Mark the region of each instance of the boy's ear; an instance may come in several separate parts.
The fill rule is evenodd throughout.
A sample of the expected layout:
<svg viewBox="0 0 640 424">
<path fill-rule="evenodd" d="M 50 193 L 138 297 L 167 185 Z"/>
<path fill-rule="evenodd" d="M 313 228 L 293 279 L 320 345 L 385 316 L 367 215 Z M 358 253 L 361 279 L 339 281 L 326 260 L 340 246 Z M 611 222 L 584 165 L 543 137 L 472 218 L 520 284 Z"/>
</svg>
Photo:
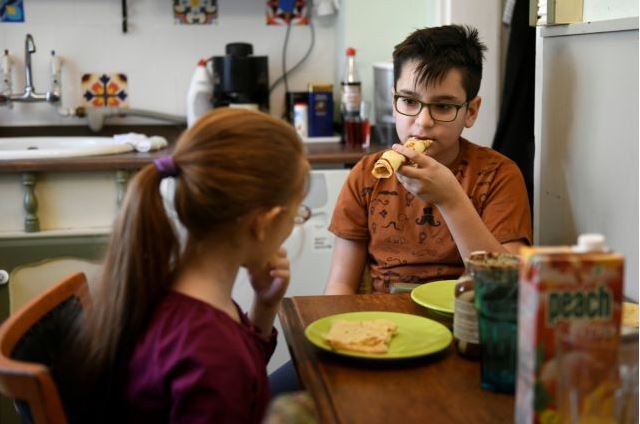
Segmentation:
<svg viewBox="0 0 640 424">
<path fill-rule="evenodd" d="M 471 128 L 474 124 L 477 119 L 482 100 L 480 96 L 476 96 L 475 98 L 471 100 L 468 104 L 465 116 L 465 128 Z"/>
<path fill-rule="evenodd" d="M 264 241 L 267 237 L 269 232 L 269 228 L 271 227 L 278 216 L 283 210 L 283 207 L 279 206 L 276 206 L 269 209 L 260 211 L 256 213 L 250 223 L 250 229 L 253 236 L 260 242 Z"/>
</svg>

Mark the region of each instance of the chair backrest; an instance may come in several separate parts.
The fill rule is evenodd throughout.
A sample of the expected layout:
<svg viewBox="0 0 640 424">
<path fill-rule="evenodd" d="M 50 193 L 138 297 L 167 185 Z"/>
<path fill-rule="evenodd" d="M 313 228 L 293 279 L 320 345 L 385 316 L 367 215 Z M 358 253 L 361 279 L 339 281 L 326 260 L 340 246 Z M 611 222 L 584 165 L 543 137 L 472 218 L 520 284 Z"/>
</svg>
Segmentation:
<svg viewBox="0 0 640 424">
<path fill-rule="evenodd" d="M 82 308 L 89 300 L 86 278 L 84 274 L 78 273 L 67 277 L 11 315 L 0 327 L 0 392 L 19 403 L 26 404 L 27 408 L 20 408 L 22 414 L 27 414 L 26 420 L 36 423 L 67 423 L 67 418 L 60 393 L 51 371 L 51 361 L 64 347 L 64 331 L 69 332 L 70 326 L 62 327 L 81 312 Z"/>
</svg>

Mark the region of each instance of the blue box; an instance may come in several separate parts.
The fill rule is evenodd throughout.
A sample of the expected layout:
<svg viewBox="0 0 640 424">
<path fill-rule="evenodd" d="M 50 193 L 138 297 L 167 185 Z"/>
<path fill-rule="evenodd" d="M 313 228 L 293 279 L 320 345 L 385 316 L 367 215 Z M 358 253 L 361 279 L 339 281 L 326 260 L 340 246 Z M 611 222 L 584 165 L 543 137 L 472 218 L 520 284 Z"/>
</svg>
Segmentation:
<svg viewBox="0 0 640 424">
<path fill-rule="evenodd" d="M 309 137 L 318 137 L 333 136 L 333 98 L 332 85 L 328 84 L 310 85 L 308 103 L 308 133 Z"/>
</svg>

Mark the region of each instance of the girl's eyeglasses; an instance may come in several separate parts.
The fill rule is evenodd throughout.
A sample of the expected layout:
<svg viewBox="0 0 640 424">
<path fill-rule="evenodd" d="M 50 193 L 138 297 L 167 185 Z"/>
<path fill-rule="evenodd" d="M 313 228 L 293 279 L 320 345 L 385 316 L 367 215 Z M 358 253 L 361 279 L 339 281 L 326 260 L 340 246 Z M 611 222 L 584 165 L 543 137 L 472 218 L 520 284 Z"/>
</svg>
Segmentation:
<svg viewBox="0 0 640 424">
<path fill-rule="evenodd" d="M 294 219 L 294 223 L 297 225 L 301 225 L 308 221 L 312 214 L 311 210 L 308 206 L 304 205 L 300 205 L 298 209 L 297 213 Z"/>
</svg>

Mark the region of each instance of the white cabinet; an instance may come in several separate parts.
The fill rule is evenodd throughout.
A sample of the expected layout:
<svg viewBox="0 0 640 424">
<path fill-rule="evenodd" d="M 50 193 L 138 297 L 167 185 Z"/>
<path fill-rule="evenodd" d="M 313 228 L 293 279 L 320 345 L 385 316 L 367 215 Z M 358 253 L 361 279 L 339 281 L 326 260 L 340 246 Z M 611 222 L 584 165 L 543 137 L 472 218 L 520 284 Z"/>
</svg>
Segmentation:
<svg viewBox="0 0 640 424">
<path fill-rule="evenodd" d="M 54 231 L 59 232 L 103 229 L 109 228 L 118 209 L 116 171 L 96 172 L 43 172 L 33 173 L 35 180 L 35 196 L 38 204 L 36 213 L 39 219 L 41 231 Z M 13 237 L 24 231 L 25 225 L 24 192 L 25 188 L 22 179 L 24 173 L 0 173 L 0 194 L 2 198 L 0 202 L 0 238 Z"/>
</svg>

